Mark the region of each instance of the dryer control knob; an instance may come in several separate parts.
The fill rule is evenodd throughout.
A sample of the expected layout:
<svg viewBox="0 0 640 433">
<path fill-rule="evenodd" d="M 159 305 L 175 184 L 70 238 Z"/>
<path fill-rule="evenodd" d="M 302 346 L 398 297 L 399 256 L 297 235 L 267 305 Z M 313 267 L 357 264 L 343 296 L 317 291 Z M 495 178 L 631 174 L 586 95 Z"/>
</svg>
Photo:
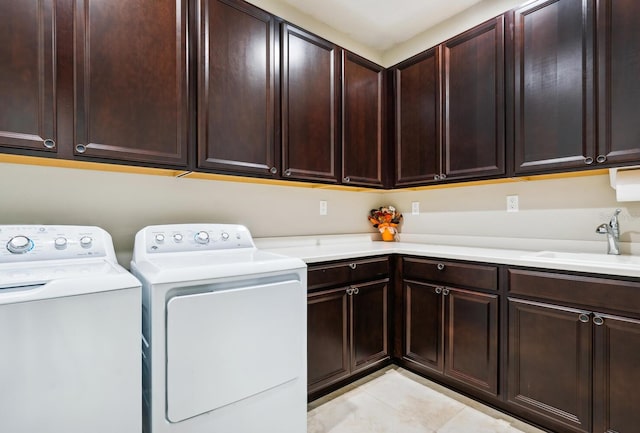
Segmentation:
<svg viewBox="0 0 640 433">
<path fill-rule="evenodd" d="M 205 244 L 209 243 L 210 238 L 208 233 L 205 231 L 201 231 L 196 233 L 195 237 L 195 241 L 200 244 Z"/>
<path fill-rule="evenodd" d="M 179 233 L 177 233 L 173 235 L 173 238 L 175 242 L 182 242 L 183 238 L 183 235 Z"/>
<path fill-rule="evenodd" d="M 89 236 L 84 236 L 80 238 L 80 244 L 82 248 L 90 248 L 92 245 L 93 239 Z"/>
<path fill-rule="evenodd" d="M 221 232 L 221 240 L 226 241 L 228 240 L 230 236 L 229 235 L 227 232 Z"/>
<path fill-rule="evenodd" d="M 6 246 L 7 250 L 14 254 L 22 254 L 27 252 L 31 250 L 34 245 L 32 240 L 25 236 L 20 235 L 14 237 L 10 239 Z"/>
<path fill-rule="evenodd" d="M 67 247 L 68 241 L 65 237 L 59 237 L 54 240 L 55 247 L 56 249 L 61 250 L 65 249 Z"/>
<path fill-rule="evenodd" d="M 164 234 L 160 233 L 155 235 L 155 241 L 158 243 L 163 243 L 165 239 L 165 238 Z"/>
</svg>

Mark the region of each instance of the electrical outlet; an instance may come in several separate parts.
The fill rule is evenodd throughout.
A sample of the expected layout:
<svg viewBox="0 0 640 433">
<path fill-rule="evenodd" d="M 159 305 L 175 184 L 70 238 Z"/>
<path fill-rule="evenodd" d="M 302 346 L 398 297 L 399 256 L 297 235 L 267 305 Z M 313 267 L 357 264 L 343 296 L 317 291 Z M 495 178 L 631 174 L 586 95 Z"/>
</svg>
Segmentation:
<svg viewBox="0 0 640 433">
<path fill-rule="evenodd" d="M 419 215 L 420 213 L 420 203 L 418 202 L 412 202 L 411 211 L 413 216 L 414 215 Z"/>
<path fill-rule="evenodd" d="M 507 212 L 518 212 L 519 210 L 519 199 L 518 195 L 511 195 L 506 197 L 506 208 Z"/>
<path fill-rule="evenodd" d="M 319 214 L 322 216 L 324 216 L 328 214 L 328 208 L 327 201 L 323 200 L 322 199 L 319 203 Z"/>
</svg>

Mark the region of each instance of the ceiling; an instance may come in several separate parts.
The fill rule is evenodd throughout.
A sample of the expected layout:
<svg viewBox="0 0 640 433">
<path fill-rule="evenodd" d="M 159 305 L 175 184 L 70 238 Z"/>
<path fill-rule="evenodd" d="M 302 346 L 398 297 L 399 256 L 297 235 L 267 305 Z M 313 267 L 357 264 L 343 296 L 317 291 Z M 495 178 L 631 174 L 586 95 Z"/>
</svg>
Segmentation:
<svg viewBox="0 0 640 433">
<path fill-rule="evenodd" d="M 284 3 L 349 36 L 354 40 L 378 51 L 384 51 L 407 40 L 421 33 L 431 27 L 484 0 L 280 0 Z"/>
</svg>

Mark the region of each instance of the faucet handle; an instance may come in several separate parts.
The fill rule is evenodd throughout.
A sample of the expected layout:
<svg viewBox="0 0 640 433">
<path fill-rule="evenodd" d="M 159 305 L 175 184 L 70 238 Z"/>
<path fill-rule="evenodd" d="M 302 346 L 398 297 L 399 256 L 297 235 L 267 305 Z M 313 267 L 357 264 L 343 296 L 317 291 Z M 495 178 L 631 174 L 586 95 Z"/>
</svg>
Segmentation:
<svg viewBox="0 0 640 433">
<path fill-rule="evenodd" d="M 600 224 L 596 229 L 596 233 L 602 234 L 606 234 L 610 232 L 611 231 L 611 227 L 608 224 L 604 223 L 602 224 Z"/>
</svg>

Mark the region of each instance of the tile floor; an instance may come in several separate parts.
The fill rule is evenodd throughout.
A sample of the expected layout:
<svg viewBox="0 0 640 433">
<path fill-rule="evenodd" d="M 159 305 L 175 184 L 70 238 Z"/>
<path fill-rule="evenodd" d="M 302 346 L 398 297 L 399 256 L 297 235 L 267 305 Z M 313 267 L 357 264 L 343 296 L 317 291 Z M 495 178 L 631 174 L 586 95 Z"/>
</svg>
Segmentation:
<svg viewBox="0 0 640 433">
<path fill-rule="evenodd" d="M 308 433 L 544 433 L 542 431 L 438 385 L 399 367 L 392 366 L 380 371 L 334 393 L 310 403 L 308 409 Z"/>
</svg>

